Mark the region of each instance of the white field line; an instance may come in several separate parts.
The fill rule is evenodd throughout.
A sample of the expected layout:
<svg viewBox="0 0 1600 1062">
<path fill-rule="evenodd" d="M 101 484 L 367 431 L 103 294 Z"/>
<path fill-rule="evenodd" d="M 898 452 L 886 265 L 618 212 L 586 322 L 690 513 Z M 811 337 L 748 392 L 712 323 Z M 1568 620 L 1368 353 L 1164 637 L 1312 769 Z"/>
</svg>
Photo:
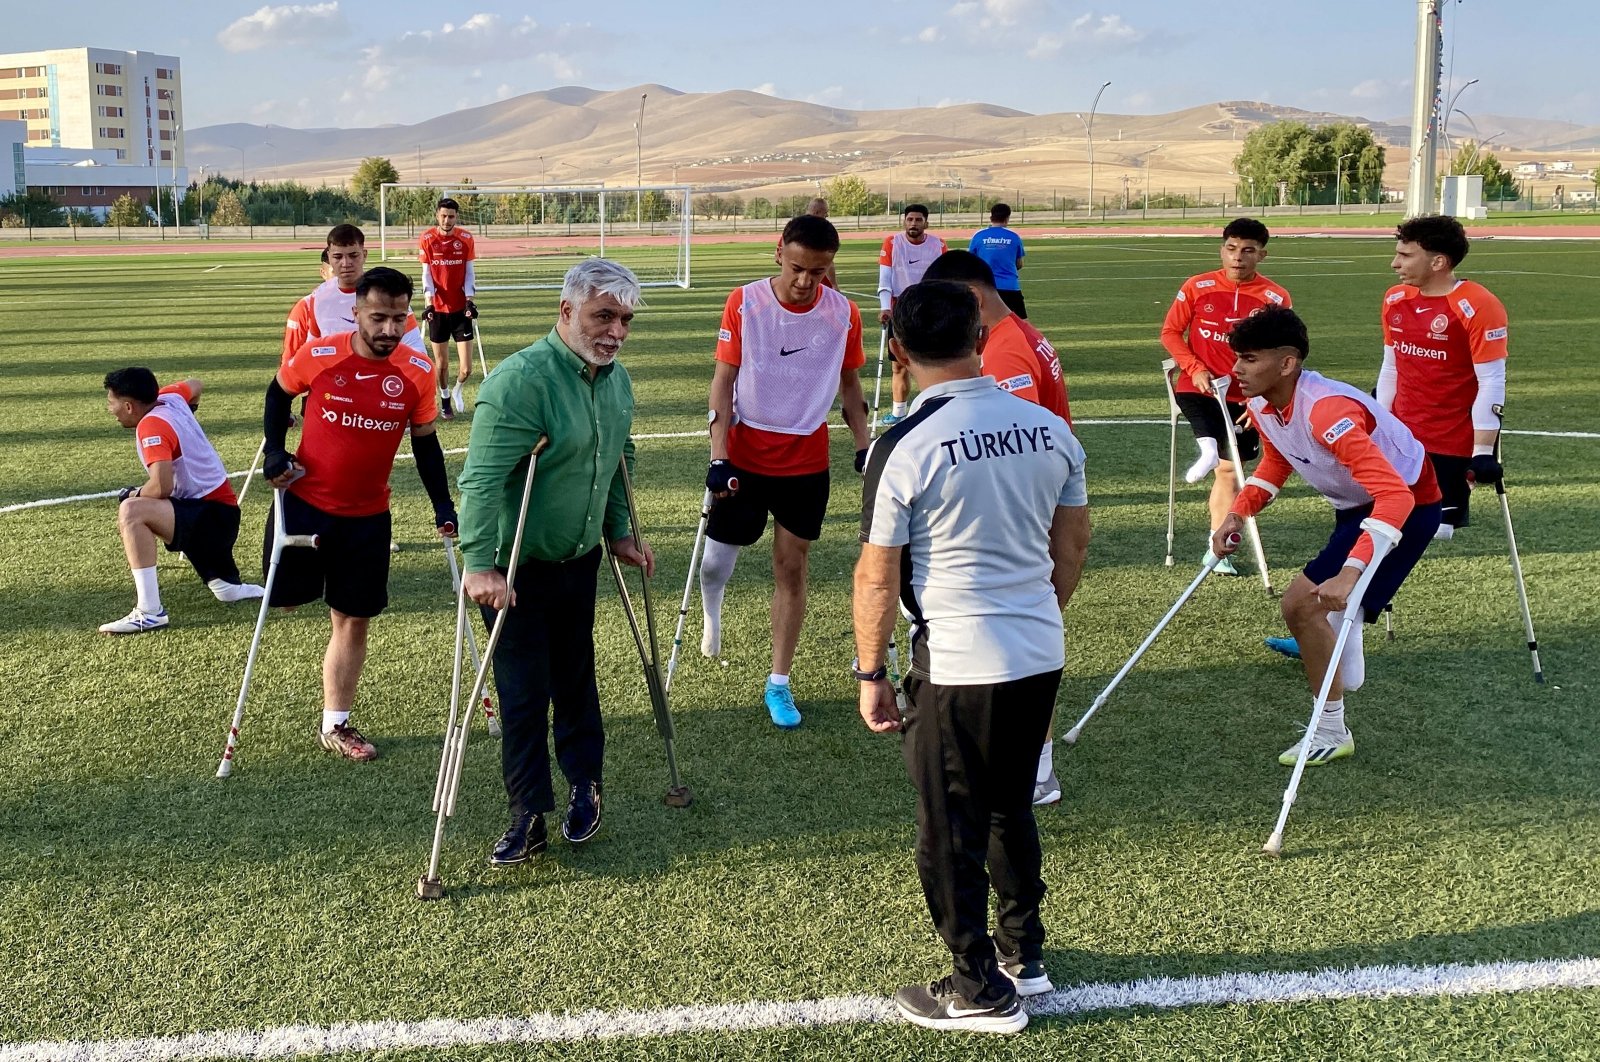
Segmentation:
<svg viewBox="0 0 1600 1062">
<path fill-rule="evenodd" d="M 50 507 L 84 501 L 101 500 L 115 497 L 118 491 L 106 491 L 35 500 L 0 506 L 0 515 L 37 508 Z M 1106 418 L 1102 419 L 1075 419 L 1074 427 L 1089 426 L 1168 425 L 1168 419 L 1146 418 Z M 1600 439 L 1600 432 L 1562 432 L 1506 429 L 1501 434 L 1509 435 L 1577 439 Z M 667 440 L 698 438 L 705 437 L 705 429 L 693 431 L 636 434 L 631 437 L 636 441 Z M 466 447 L 445 449 L 445 455 L 458 455 L 466 453 Z M 246 471 L 228 472 L 230 480 L 246 476 Z M 396 460 L 404 461 L 413 459 L 410 453 L 396 454 Z M 845 430 L 845 425 L 829 424 L 830 430 L 838 431 Z"/>
<path fill-rule="evenodd" d="M 498 1044 L 522 1044 L 664 1037 L 688 1033 L 721 1033 L 900 1021 L 887 997 L 855 995 L 814 1000 L 675 1007 L 656 1010 L 597 1011 L 467 1020 L 388 1021 L 216 1031 L 164 1037 L 94 1041 L 44 1041 L 0 1046 L 0 1062 L 143 1062 L 185 1059 L 279 1059 L 343 1053 L 414 1050 Z M 1032 1016 L 1076 1014 L 1142 1008 L 1167 1009 L 1203 1006 L 1294 1003 L 1323 1000 L 1456 997 L 1538 990 L 1600 988 L 1600 959 L 1584 958 L 1437 966 L 1383 966 L 1282 973 L 1244 973 L 1087 984 L 1060 989 L 1026 1002 Z"/>
</svg>

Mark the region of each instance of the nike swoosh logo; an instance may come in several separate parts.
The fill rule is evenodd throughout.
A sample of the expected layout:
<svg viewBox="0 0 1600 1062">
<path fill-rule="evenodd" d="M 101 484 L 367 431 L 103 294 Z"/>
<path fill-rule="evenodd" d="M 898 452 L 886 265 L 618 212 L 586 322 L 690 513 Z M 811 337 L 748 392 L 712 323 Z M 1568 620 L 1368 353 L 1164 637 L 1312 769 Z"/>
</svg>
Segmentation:
<svg viewBox="0 0 1600 1062">
<path fill-rule="evenodd" d="M 786 357 L 809 348 L 804 347 L 789 349 L 780 347 L 779 353 L 781 357 Z"/>
<path fill-rule="evenodd" d="M 917 258 L 912 258 L 908 256 L 906 260 L 908 264 L 916 264 L 923 259 Z"/>
<path fill-rule="evenodd" d="M 1414 307 L 1414 312 L 1419 314 L 1424 313 L 1430 312 L 1431 308 L 1427 307 Z"/>
<path fill-rule="evenodd" d="M 1307 464 L 1311 463 L 1310 459 L 1302 458 L 1297 455 L 1290 455 L 1296 460 Z"/>
<path fill-rule="evenodd" d="M 352 317 L 344 317 L 340 319 L 349 324 L 354 325 L 356 320 Z"/>
<path fill-rule="evenodd" d="M 357 381 L 363 381 L 376 378 L 380 374 L 375 373 L 367 374 L 358 373 L 354 374 Z"/>
</svg>

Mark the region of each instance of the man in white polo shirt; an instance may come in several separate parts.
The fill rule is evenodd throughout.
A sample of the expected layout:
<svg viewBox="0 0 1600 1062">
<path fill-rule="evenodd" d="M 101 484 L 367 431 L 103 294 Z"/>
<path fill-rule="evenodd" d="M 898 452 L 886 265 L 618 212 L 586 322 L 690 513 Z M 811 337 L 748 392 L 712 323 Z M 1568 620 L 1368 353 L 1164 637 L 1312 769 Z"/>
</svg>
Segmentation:
<svg viewBox="0 0 1600 1062">
<path fill-rule="evenodd" d="M 862 514 L 862 554 L 855 573 L 853 605 L 861 715 L 874 732 L 904 731 L 903 752 L 918 797 L 916 863 L 933 923 L 953 956 L 954 973 L 930 984 L 902 987 L 894 1001 L 907 1020 L 933 1028 L 1015 1033 L 1028 1023 L 1017 997 L 1052 990 L 1043 962 L 1041 853 L 1032 807 L 1034 770 L 1064 666 L 1062 610 L 1079 581 L 1089 537 L 1083 449 L 1060 416 L 1003 390 L 981 372 L 979 356 L 984 337 L 977 300 L 963 283 L 927 281 L 907 289 L 896 301 L 891 340 L 922 392 L 906 418 L 877 440 L 868 457 Z M 911 623 L 911 666 L 903 685 L 909 704 L 902 714 L 884 668 L 897 593 Z M 990 937 L 987 911 L 990 882 L 997 896 L 995 931 Z"/>
</svg>

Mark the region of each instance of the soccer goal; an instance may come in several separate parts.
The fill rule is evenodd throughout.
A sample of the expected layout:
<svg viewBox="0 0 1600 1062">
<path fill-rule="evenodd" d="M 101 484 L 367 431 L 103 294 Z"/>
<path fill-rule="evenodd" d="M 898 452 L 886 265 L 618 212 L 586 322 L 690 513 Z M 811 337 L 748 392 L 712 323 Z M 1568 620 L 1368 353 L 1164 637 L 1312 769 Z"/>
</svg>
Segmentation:
<svg viewBox="0 0 1600 1062">
<path fill-rule="evenodd" d="M 629 267 L 645 287 L 690 287 L 691 188 L 673 185 L 634 187 L 578 186 L 447 186 L 394 183 L 380 186 L 379 260 L 415 260 L 420 233 L 435 223 L 435 204 L 446 195 L 461 204 L 458 222 L 476 238 L 475 280 L 480 291 L 559 288 L 567 269 L 588 257 L 603 256 Z"/>
</svg>

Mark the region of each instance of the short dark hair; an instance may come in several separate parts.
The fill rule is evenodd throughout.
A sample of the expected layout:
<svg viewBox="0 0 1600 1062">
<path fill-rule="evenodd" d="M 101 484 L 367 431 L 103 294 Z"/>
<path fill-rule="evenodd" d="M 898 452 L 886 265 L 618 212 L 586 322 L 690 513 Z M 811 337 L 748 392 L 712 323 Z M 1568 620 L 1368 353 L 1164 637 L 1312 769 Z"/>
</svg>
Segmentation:
<svg viewBox="0 0 1600 1062">
<path fill-rule="evenodd" d="M 1224 229 L 1222 235 L 1223 241 L 1232 238 L 1236 239 L 1251 240 L 1262 246 L 1267 245 L 1269 238 L 1269 230 L 1261 221 L 1253 218 L 1243 217 L 1230 222 Z"/>
<path fill-rule="evenodd" d="M 339 246 L 364 246 L 365 242 L 364 231 L 359 227 L 350 223 L 343 223 L 333 227 L 329 232 L 326 241 L 326 247 Z"/>
<path fill-rule="evenodd" d="M 1234 326 L 1227 338 L 1234 352 L 1253 352 L 1293 346 L 1303 361 L 1309 355 L 1309 343 L 1307 330 L 1303 321 L 1293 310 L 1283 307 L 1267 307 L 1248 317 Z"/>
<path fill-rule="evenodd" d="M 1005 224 L 1010 218 L 1012 211 L 1008 204 L 1002 203 L 995 203 L 991 208 L 990 215 L 990 221 L 994 224 Z"/>
<path fill-rule="evenodd" d="M 994 288 L 995 280 L 992 268 L 978 255 L 963 249 L 953 249 L 935 258 L 924 273 L 923 280 L 951 281 Z"/>
<path fill-rule="evenodd" d="M 369 291 L 375 291 L 391 297 L 403 297 L 409 300 L 413 294 L 413 283 L 408 275 L 391 267 L 379 266 L 366 270 L 356 284 L 356 300 L 360 302 Z"/>
<path fill-rule="evenodd" d="M 144 405 L 154 405 L 160 392 L 158 382 L 152 371 L 144 367 L 129 367 L 109 372 L 104 377 L 104 388 L 118 397 L 131 399 Z"/>
<path fill-rule="evenodd" d="M 1416 244 L 1430 254 L 1442 254 L 1449 258 L 1453 267 L 1459 264 L 1469 253 L 1469 241 L 1463 226 L 1456 218 L 1446 215 L 1425 215 L 1412 218 L 1401 223 L 1396 230 L 1397 241 Z"/>
<path fill-rule="evenodd" d="M 792 218 L 786 223 L 781 236 L 781 244 L 795 243 L 810 250 L 835 254 L 840 248 L 840 238 L 837 229 L 828 219 L 808 214 L 803 214 Z"/>
<path fill-rule="evenodd" d="M 923 280 L 902 292 L 895 300 L 893 311 L 893 335 L 912 360 L 922 363 L 936 363 L 953 361 L 972 355 L 976 348 L 981 325 L 977 299 L 966 285 L 949 280 Z"/>
<path fill-rule="evenodd" d="M 329 254 L 328 249 L 325 245 L 321 252 L 320 259 L 321 263 L 325 264 L 329 264 Z"/>
<path fill-rule="evenodd" d="M 912 213 L 921 213 L 926 220 L 929 216 L 929 210 L 926 205 L 919 203 L 912 203 L 905 206 L 900 214 L 903 217 Z"/>
<path fill-rule="evenodd" d="M 438 200 L 435 210 L 448 208 L 459 212 L 460 208 L 459 204 L 454 198 L 448 197 L 443 197 Z"/>
</svg>

